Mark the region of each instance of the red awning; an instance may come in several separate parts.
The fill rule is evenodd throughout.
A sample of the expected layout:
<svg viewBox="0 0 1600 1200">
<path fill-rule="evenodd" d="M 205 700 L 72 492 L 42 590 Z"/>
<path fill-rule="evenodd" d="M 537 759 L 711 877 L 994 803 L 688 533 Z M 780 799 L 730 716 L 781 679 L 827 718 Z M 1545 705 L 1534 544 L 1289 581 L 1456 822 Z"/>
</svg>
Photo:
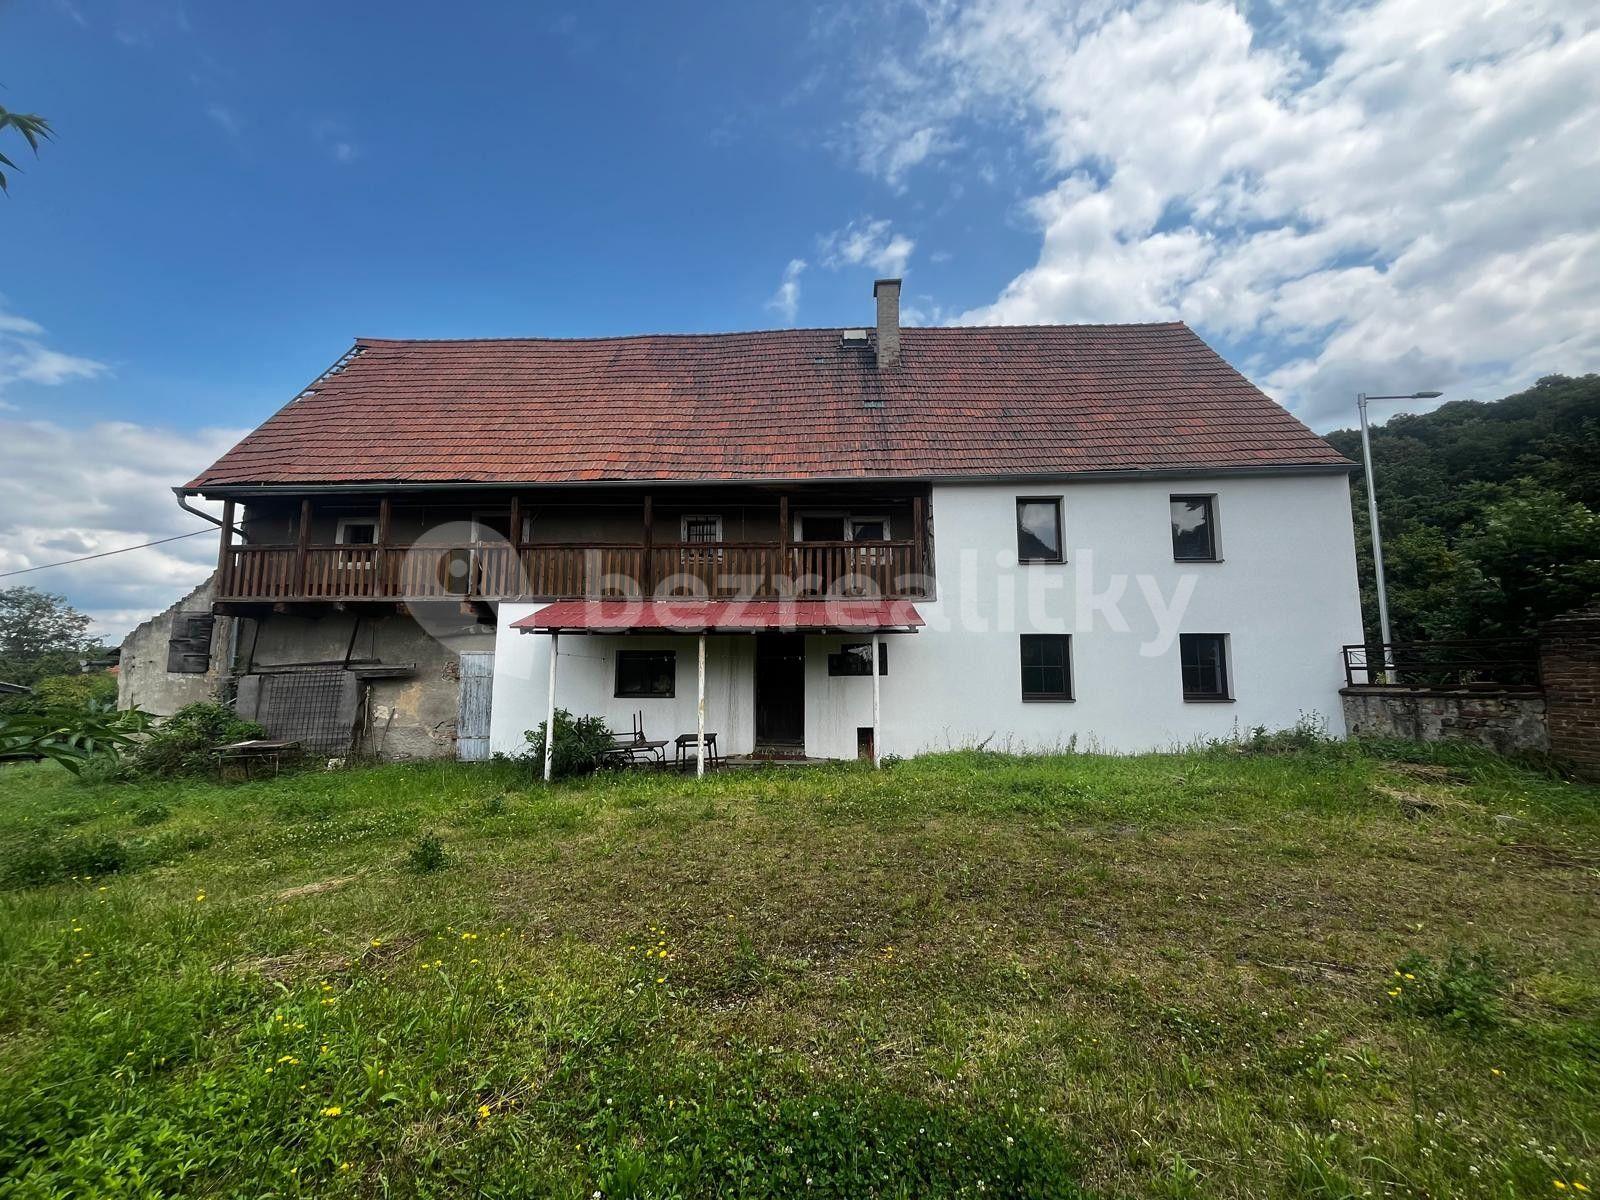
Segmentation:
<svg viewBox="0 0 1600 1200">
<path fill-rule="evenodd" d="M 744 633 L 768 631 L 826 633 L 913 632 L 925 623 L 911 602 L 900 600 L 838 600 L 769 601 L 629 600 L 557 601 L 512 624 L 523 632 L 662 633 Z"/>
</svg>

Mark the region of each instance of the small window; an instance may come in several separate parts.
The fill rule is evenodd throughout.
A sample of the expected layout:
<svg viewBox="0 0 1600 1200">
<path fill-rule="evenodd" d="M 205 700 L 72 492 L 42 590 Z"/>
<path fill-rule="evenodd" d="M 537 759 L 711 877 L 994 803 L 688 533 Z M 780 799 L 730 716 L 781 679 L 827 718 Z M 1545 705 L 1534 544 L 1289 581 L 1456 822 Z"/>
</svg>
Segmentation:
<svg viewBox="0 0 1600 1200">
<path fill-rule="evenodd" d="M 828 655 L 828 676 L 847 677 L 855 676 L 870 677 L 872 652 L 870 643 L 842 645 L 838 652 Z M 880 642 L 879 649 L 879 676 L 888 675 L 888 646 Z"/>
<path fill-rule="evenodd" d="M 1224 701 L 1230 699 L 1227 657 L 1227 636 L 1222 634 L 1180 634 L 1180 656 L 1182 665 L 1183 693 L 1185 701 Z"/>
<path fill-rule="evenodd" d="M 850 540 L 854 542 L 881 542 L 889 539 L 889 524 L 887 518 L 877 517 L 850 519 Z"/>
<path fill-rule="evenodd" d="M 167 668 L 168 673 L 206 673 L 209 668 L 214 619 L 211 613 L 179 613 L 174 616 L 171 627 Z"/>
<path fill-rule="evenodd" d="M 636 651 L 624 650 L 617 653 L 615 696 L 633 698 L 671 698 L 675 695 L 676 651 Z"/>
<path fill-rule="evenodd" d="M 364 519 L 341 518 L 338 522 L 336 530 L 336 540 L 339 545 L 362 546 L 375 545 L 377 525 L 375 521 Z"/>
<path fill-rule="evenodd" d="M 1060 498 L 1024 498 L 1017 501 L 1017 529 L 1018 557 L 1021 562 L 1063 562 L 1063 545 Z"/>
<path fill-rule="evenodd" d="M 681 541 L 687 544 L 695 544 L 718 543 L 722 541 L 722 516 L 713 514 L 684 515 L 681 522 Z"/>
<path fill-rule="evenodd" d="M 802 514 L 799 518 L 799 542 L 843 542 L 846 538 L 846 519 L 843 515 L 831 514 Z"/>
<path fill-rule="evenodd" d="M 1215 497 L 1210 495 L 1183 495 L 1170 497 L 1170 513 L 1174 558 L 1178 561 L 1216 561 L 1218 557 L 1216 540 Z"/>
<path fill-rule="evenodd" d="M 1070 635 L 1021 635 L 1021 668 L 1022 700 L 1030 702 L 1063 702 L 1073 700 L 1071 673 Z"/>
</svg>

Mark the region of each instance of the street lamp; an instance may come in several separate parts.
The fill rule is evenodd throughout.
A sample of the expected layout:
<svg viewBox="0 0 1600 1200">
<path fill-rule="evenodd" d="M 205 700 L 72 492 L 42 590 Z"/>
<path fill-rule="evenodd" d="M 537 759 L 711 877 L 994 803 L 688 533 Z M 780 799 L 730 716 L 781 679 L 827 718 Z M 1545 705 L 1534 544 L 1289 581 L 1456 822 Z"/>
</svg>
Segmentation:
<svg viewBox="0 0 1600 1200">
<path fill-rule="evenodd" d="M 1359 394 L 1358 398 L 1364 466 L 1380 625 L 1381 641 L 1386 648 L 1391 640 L 1384 567 L 1368 424 L 1368 401 L 1373 400 L 1389 401 L 1438 398 L 1443 394 L 1436 390 L 1424 390 L 1402 395 L 1375 395 Z"/>
</svg>

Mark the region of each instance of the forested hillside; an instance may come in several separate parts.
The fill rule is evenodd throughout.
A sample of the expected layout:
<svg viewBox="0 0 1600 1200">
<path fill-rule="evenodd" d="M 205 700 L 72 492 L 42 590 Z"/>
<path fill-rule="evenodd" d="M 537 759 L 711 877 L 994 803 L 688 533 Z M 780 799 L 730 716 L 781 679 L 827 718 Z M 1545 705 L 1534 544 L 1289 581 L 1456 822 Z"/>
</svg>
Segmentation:
<svg viewBox="0 0 1600 1200">
<path fill-rule="evenodd" d="M 1371 433 L 1395 640 L 1531 635 L 1540 621 L 1600 598 L 1600 374 L 1577 378 L 1549 376 L 1527 390 L 1495 402 L 1457 401 L 1423 415 L 1396 415 Z M 1376 641 L 1378 630 L 1364 480 L 1358 473 L 1351 481 L 1368 636 Z M 1352 460 L 1361 461 L 1359 430 L 1339 430 L 1327 439 Z"/>
</svg>

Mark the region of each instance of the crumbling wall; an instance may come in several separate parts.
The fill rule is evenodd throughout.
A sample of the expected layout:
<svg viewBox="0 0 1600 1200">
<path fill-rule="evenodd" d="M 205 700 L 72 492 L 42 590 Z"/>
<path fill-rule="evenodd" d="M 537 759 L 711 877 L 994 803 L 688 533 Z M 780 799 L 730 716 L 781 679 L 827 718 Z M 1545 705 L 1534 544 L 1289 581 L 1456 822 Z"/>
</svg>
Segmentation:
<svg viewBox="0 0 1600 1200">
<path fill-rule="evenodd" d="M 357 752 L 390 759 L 454 757 L 459 698 L 459 653 L 470 650 L 494 650 L 495 631 L 452 602 L 431 606 L 419 616 L 408 613 L 361 614 L 353 611 L 291 612 L 246 619 L 240 634 L 238 669 L 242 675 L 297 665 L 339 666 L 348 662 L 362 675 L 363 697 L 356 738 Z M 399 677 L 386 677 L 370 668 L 401 668 L 409 665 L 414 669 Z"/>
<path fill-rule="evenodd" d="M 122 642 L 118 674 L 118 708 L 136 707 L 159 718 L 170 715 L 186 704 L 218 699 L 228 676 L 230 643 L 233 633 L 233 618 L 216 616 L 212 628 L 207 669 L 202 673 L 172 672 L 168 668 L 174 621 L 191 614 L 200 615 L 211 613 L 214 579 L 208 579 L 170 607 L 136 627 Z"/>
</svg>

